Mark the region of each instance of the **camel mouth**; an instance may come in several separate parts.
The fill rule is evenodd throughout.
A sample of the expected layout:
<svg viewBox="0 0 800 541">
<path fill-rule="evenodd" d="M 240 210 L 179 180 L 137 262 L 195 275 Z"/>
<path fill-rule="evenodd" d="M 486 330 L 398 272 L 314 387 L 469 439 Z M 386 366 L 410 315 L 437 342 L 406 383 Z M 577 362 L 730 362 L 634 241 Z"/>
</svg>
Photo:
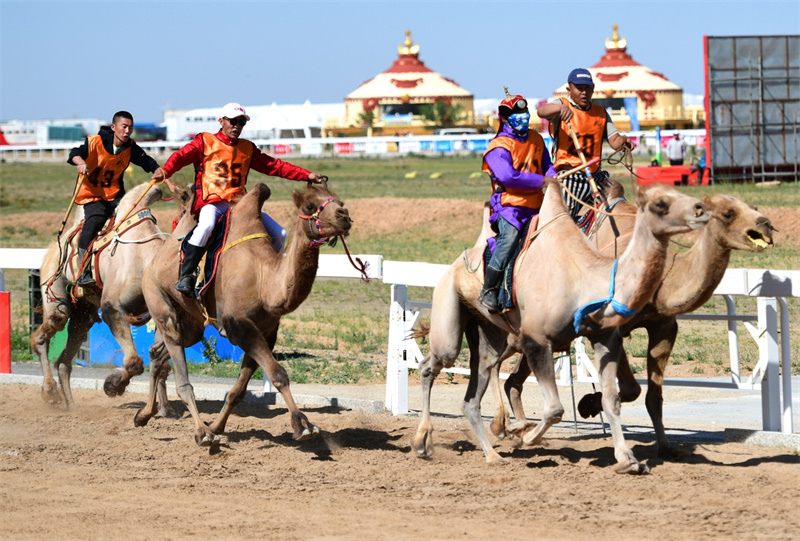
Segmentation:
<svg viewBox="0 0 800 541">
<path fill-rule="evenodd" d="M 708 223 L 710 219 L 710 213 L 706 213 L 701 216 L 690 218 L 687 222 L 689 227 L 693 230 L 701 229 Z"/>
<path fill-rule="evenodd" d="M 766 239 L 763 233 L 755 229 L 749 229 L 746 233 L 748 241 L 759 251 L 762 251 L 773 245 L 772 239 Z"/>
</svg>

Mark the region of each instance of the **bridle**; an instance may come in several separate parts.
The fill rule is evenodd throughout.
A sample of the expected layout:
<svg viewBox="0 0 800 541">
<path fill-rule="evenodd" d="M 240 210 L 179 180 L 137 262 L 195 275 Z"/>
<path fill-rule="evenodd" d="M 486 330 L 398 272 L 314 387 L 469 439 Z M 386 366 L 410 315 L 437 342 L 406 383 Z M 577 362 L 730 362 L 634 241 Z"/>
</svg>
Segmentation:
<svg viewBox="0 0 800 541">
<path fill-rule="evenodd" d="M 320 205 L 314 213 L 309 215 L 301 213 L 298 214 L 299 218 L 309 221 L 308 222 L 309 231 L 312 236 L 319 235 L 319 238 L 310 240 L 310 246 L 313 247 L 320 246 L 335 240 L 337 238 L 325 234 L 322 228 L 319 217 L 320 215 L 328 205 L 335 200 L 333 197 L 329 197 L 326 201 Z M 314 227 L 316 227 L 316 232 L 315 234 Z"/>
</svg>

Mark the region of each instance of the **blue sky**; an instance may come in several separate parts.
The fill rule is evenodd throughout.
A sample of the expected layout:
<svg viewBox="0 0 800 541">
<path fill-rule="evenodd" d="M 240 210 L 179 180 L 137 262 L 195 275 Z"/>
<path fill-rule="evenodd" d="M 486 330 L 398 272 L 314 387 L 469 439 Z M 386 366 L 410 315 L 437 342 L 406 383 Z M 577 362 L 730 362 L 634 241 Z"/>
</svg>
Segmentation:
<svg viewBox="0 0 800 541">
<path fill-rule="evenodd" d="M 504 85 L 531 98 L 548 97 L 572 68 L 597 63 L 616 23 L 634 59 L 673 80 L 689 94 L 703 94 L 703 36 L 800 34 L 800 1 L 637 1 L 633 2 L 513 1 L 492 2 L 436 1 L 415 2 L 261 1 L 199 2 L 160 0 L 74 2 L 70 1 L 0 0 L 0 120 L 59 118 L 109 118 L 118 108 L 131 111 L 138 122 L 159 122 L 164 108 L 216 107 L 233 100 L 247 105 L 339 102 L 363 82 L 391 65 L 408 28 L 427 66 L 455 80 L 478 98 L 500 98 Z"/>
</svg>

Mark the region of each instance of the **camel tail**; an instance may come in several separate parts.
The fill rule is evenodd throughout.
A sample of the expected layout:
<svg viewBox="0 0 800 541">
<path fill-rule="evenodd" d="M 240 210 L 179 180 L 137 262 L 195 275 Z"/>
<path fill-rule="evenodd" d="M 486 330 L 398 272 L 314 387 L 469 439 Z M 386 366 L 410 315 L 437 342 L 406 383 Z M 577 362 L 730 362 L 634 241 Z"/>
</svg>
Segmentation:
<svg viewBox="0 0 800 541">
<path fill-rule="evenodd" d="M 417 328 L 410 333 L 405 339 L 418 339 L 422 338 L 426 336 L 430 333 L 430 323 L 428 322 L 420 321 Z"/>
</svg>

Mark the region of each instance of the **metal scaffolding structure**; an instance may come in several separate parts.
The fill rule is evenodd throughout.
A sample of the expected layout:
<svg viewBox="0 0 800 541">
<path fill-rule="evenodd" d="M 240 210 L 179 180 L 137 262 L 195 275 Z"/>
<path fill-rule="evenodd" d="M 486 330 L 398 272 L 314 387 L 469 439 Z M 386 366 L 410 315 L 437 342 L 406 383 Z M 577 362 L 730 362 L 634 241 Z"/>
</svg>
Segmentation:
<svg viewBox="0 0 800 541">
<path fill-rule="evenodd" d="M 800 113 L 800 35 L 785 36 L 763 36 L 705 37 L 707 116 L 707 164 L 712 182 L 729 181 L 800 181 L 800 152 L 798 146 L 798 136 Z"/>
</svg>

